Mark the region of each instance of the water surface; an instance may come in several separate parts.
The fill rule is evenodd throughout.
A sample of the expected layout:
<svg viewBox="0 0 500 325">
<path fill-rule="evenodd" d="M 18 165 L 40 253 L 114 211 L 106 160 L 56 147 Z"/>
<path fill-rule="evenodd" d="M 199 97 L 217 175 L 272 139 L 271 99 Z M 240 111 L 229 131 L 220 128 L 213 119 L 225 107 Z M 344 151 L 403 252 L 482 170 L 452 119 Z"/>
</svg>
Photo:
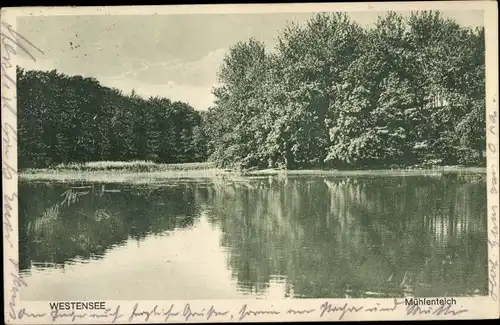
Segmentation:
<svg viewBox="0 0 500 325">
<path fill-rule="evenodd" d="M 461 172 L 410 176 L 363 175 L 345 177 L 307 176 L 271 176 L 233 181 L 227 179 L 174 181 L 145 185 L 87 183 L 23 182 L 19 183 L 20 243 L 20 271 L 28 286 L 21 291 L 22 300 L 135 300 L 277 298 L 340 298 L 349 297 L 460 296 L 487 295 L 486 194 L 485 174 Z"/>
</svg>

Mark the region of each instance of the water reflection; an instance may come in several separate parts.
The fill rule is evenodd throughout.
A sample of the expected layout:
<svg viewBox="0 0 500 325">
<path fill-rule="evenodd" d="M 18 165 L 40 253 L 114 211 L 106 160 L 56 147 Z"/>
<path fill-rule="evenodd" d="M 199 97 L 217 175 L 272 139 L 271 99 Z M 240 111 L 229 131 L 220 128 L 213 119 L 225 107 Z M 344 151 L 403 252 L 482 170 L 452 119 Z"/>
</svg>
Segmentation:
<svg viewBox="0 0 500 325">
<path fill-rule="evenodd" d="M 487 295 L 486 190 L 483 176 L 475 174 L 439 174 L 413 177 L 266 177 L 234 181 L 186 182 L 140 186 L 101 184 L 56 184 L 20 183 L 20 233 L 21 269 L 29 287 L 22 292 L 23 299 L 53 300 L 90 298 L 95 299 L 231 299 L 240 297 L 275 298 L 378 297 Z M 97 282 L 89 274 L 99 274 Z"/>
</svg>

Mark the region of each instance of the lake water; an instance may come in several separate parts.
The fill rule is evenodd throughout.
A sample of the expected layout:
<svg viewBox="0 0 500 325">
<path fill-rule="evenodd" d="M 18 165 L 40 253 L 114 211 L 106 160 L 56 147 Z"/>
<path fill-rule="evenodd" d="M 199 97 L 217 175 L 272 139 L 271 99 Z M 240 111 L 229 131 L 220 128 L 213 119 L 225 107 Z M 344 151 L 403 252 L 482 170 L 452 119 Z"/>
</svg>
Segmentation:
<svg viewBox="0 0 500 325">
<path fill-rule="evenodd" d="M 144 185 L 111 184 L 19 182 L 20 243 L 20 268 L 27 285 L 21 292 L 22 300 L 158 300 L 181 299 L 400 297 L 407 296 L 470 296 L 487 294 L 486 193 L 485 174 L 443 173 L 415 176 L 376 176 L 331 177 L 314 176 L 284 177 L 273 176 L 232 181 L 226 179 L 208 180 L 182 180 Z"/>
</svg>

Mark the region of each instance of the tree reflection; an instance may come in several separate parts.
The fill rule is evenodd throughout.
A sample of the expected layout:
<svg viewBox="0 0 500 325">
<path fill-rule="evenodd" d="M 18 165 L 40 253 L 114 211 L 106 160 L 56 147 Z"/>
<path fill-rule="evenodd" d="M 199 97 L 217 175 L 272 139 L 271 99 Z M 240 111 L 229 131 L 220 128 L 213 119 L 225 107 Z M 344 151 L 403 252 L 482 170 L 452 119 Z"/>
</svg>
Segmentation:
<svg viewBox="0 0 500 325">
<path fill-rule="evenodd" d="M 229 264 L 242 291 L 264 293 L 273 279 L 279 276 L 287 278 L 286 296 L 317 298 L 322 297 L 418 296 L 486 294 L 486 260 L 487 250 L 485 242 L 486 224 L 486 195 L 483 181 L 474 181 L 474 175 L 437 174 L 430 176 L 395 177 L 319 178 L 259 179 L 254 181 L 251 187 L 235 183 L 211 188 L 207 198 L 214 219 L 218 221 L 223 232 L 222 243 L 230 251 Z"/>
<path fill-rule="evenodd" d="M 436 173 L 426 176 L 289 177 L 271 177 L 232 179 L 216 179 L 211 181 L 141 186 L 98 184 L 56 184 L 20 183 L 19 193 L 21 270 L 29 269 L 34 262 L 62 266 L 76 259 L 100 258 L 112 247 L 123 245 L 125 241 L 195 226 L 198 217 L 203 214 L 220 236 L 221 249 L 227 252 L 227 264 L 240 291 L 253 295 L 310 298 L 431 296 L 487 295 L 486 190 L 484 177 L 478 174 Z"/>
<path fill-rule="evenodd" d="M 186 184 L 178 184 L 173 187 L 153 188 L 143 188 L 98 184 L 84 185 L 20 183 L 19 187 L 20 257 L 20 269 L 28 269 L 31 263 L 62 264 L 75 258 L 87 259 L 102 256 L 109 248 L 119 245 L 129 238 L 140 240 L 149 234 L 157 234 L 176 229 L 193 225 L 198 212 L 194 202 L 193 190 L 186 190 L 192 185 Z"/>
</svg>

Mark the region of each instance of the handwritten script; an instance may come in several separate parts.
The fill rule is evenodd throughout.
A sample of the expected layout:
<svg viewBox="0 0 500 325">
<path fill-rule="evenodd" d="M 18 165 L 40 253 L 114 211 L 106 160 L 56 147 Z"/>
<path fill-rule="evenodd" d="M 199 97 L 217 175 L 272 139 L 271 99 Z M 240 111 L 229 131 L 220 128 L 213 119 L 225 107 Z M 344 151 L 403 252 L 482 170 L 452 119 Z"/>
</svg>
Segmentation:
<svg viewBox="0 0 500 325">
<path fill-rule="evenodd" d="M 16 67 L 11 60 L 18 54 L 17 51 L 20 51 L 36 62 L 36 59 L 33 53 L 37 52 L 43 54 L 41 50 L 23 36 L 16 32 L 9 23 L 2 22 L 0 32 L 1 54 L 1 72 L 2 94 L 1 100 L 2 106 L 2 173 L 3 195 L 3 216 L 4 244 L 10 248 L 15 248 L 14 243 L 13 234 L 15 229 L 13 221 L 12 211 L 14 206 L 17 206 L 17 185 L 13 178 L 17 173 L 16 165 L 12 165 L 12 160 L 16 161 L 17 156 L 10 155 L 14 146 L 17 142 L 17 132 L 14 126 L 17 116 L 16 97 L 11 90 L 15 90 L 16 86 Z M 17 306 L 20 288 L 27 285 L 19 275 L 18 256 L 9 256 L 12 250 L 7 250 L 5 266 L 6 286 L 8 301 L 6 301 L 7 311 L 8 317 L 12 320 L 27 316 L 35 317 L 37 314 L 31 314 L 24 309 L 17 310 Z M 13 117 L 14 122 L 10 123 L 4 120 L 12 120 Z M 11 179 L 13 181 L 8 184 Z"/>
<path fill-rule="evenodd" d="M 20 289 L 28 285 L 20 278 L 18 257 L 6 255 L 6 306 L 8 317 L 12 320 L 49 318 L 54 322 L 60 320 L 68 320 L 72 322 L 99 320 L 113 323 L 130 322 L 142 322 L 195 321 L 223 321 L 251 321 L 264 316 L 271 321 L 274 316 L 287 315 L 295 317 L 310 315 L 327 320 L 334 318 L 341 321 L 350 315 L 362 313 L 378 314 L 402 311 L 408 316 L 430 315 L 437 316 L 457 316 L 465 313 L 469 310 L 450 305 L 421 307 L 416 305 L 405 306 L 404 300 L 394 299 L 390 305 L 373 302 L 370 306 L 348 301 L 342 303 L 322 302 L 315 308 L 290 308 L 282 309 L 270 307 L 263 309 L 244 304 L 234 309 L 221 308 L 215 305 L 196 307 L 190 303 L 147 306 L 136 303 L 129 310 L 120 305 L 100 311 L 53 310 L 45 312 L 34 311 L 18 306 Z M 45 53 L 26 38 L 15 31 L 10 24 L 3 22 L 1 26 L 0 39 L 2 51 L 1 66 L 2 93 L 1 97 L 2 109 L 2 119 L 8 114 L 15 119 L 17 115 L 16 97 L 8 91 L 16 88 L 16 68 L 12 61 L 20 51 L 36 62 L 36 55 Z M 498 274 L 499 270 L 498 253 L 499 245 L 498 206 L 496 202 L 489 207 L 491 225 L 488 238 L 489 248 L 495 253 L 489 260 L 489 294 L 494 301 L 498 301 Z M 3 183 L 13 179 L 17 174 L 17 167 L 12 162 L 16 156 L 13 151 L 17 142 L 17 133 L 15 124 L 2 120 L 2 177 Z M 18 201 L 17 183 L 3 189 L 3 216 L 4 240 L 10 248 L 14 248 L 17 238 L 14 234 L 15 229 L 12 212 Z M 498 195 L 498 164 L 494 162 L 488 165 L 488 172 L 491 177 L 489 192 L 493 195 Z M 497 111 L 488 116 L 488 131 L 497 138 Z M 494 155 L 498 154 L 497 144 L 490 142 L 486 145 L 488 152 Z"/>
<path fill-rule="evenodd" d="M 489 208 L 490 219 L 489 222 L 489 227 L 488 242 L 490 254 L 488 271 L 489 293 L 490 297 L 496 302 L 498 298 L 499 289 L 498 285 L 499 259 L 499 236 L 498 213 L 498 202 L 491 202 Z M 498 162 L 494 159 L 489 165 L 489 170 L 490 184 L 489 193 L 491 197 L 498 198 Z M 488 125 L 487 129 L 489 133 L 488 135 L 494 139 L 498 139 L 497 129 L 498 117 L 497 110 L 492 113 L 488 114 Z M 498 154 L 498 144 L 491 141 L 487 145 L 488 152 L 495 158 Z"/>
<path fill-rule="evenodd" d="M 415 316 L 426 315 L 451 317 L 465 313 L 469 310 L 450 305 L 430 306 L 405 305 L 405 301 L 395 299 L 390 303 L 382 304 L 378 302 L 367 305 L 349 301 L 342 303 L 334 303 L 326 300 L 315 308 L 301 309 L 288 308 L 284 309 L 270 307 L 265 309 L 257 308 L 244 304 L 238 308 L 221 308 L 212 304 L 204 308 L 196 307 L 189 303 L 183 304 L 168 304 L 164 306 L 158 304 L 146 307 L 146 304 L 136 303 L 128 311 L 120 305 L 100 311 L 55 310 L 45 313 L 33 313 L 23 308 L 16 314 L 19 319 L 26 318 L 37 319 L 48 316 L 53 322 L 60 321 L 82 322 L 94 319 L 98 319 L 112 323 L 147 323 L 189 321 L 230 321 L 234 322 L 251 321 L 259 319 L 272 320 L 274 316 L 288 316 L 293 320 L 299 315 L 310 315 L 318 319 L 331 320 L 342 320 L 348 315 L 363 313 L 372 315 L 386 313 L 402 312 L 401 316 Z"/>
</svg>

